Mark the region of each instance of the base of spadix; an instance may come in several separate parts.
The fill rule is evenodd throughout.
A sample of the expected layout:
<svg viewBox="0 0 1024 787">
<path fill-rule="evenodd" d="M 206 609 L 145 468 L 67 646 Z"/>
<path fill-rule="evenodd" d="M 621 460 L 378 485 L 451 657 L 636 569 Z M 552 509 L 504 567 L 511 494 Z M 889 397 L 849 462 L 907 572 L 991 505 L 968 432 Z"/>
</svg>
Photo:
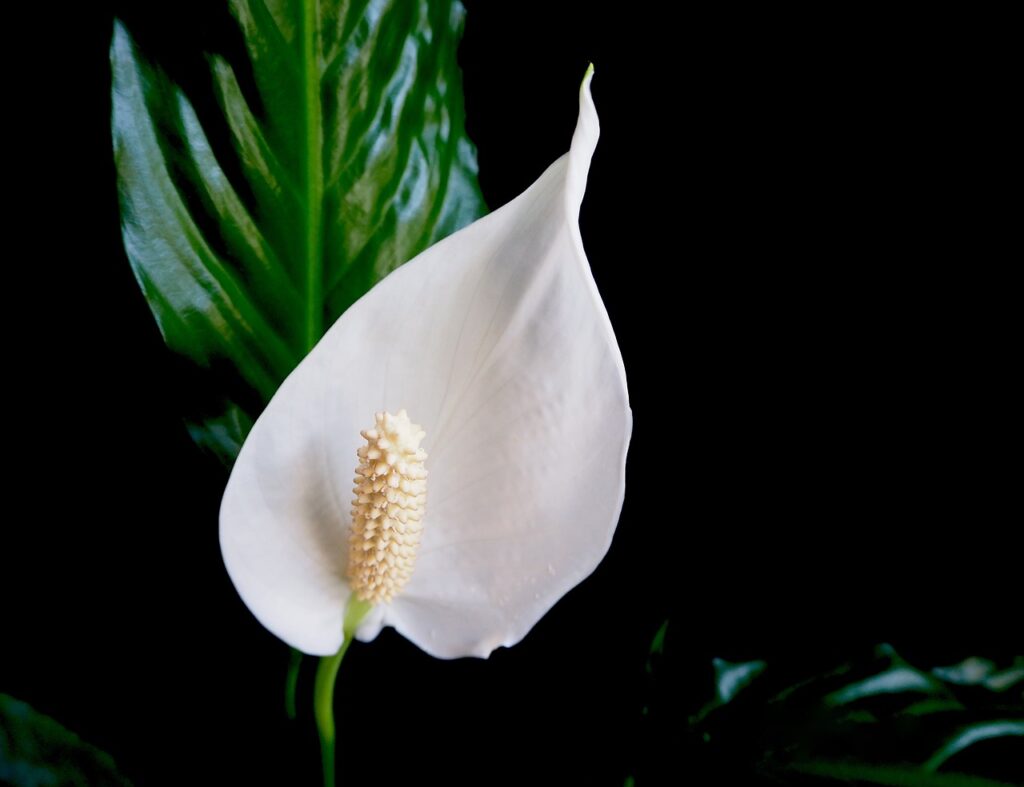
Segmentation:
<svg viewBox="0 0 1024 787">
<path fill-rule="evenodd" d="M 425 434 L 419 425 L 413 424 L 404 409 L 396 415 L 386 412 L 376 413 L 374 427 L 360 433 L 368 443 L 357 450 L 359 462 L 354 480 L 348 575 L 350 587 L 359 600 L 373 603 L 390 602 L 411 577 L 419 544 L 426 497 L 426 454 L 420 446 Z"/>
</svg>

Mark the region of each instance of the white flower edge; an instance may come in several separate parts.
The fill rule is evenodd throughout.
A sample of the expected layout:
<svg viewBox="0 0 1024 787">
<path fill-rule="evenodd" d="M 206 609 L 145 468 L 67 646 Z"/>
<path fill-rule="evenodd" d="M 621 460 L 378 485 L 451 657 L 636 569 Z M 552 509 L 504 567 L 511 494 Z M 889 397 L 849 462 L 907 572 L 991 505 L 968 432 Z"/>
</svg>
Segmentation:
<svg viewBox="0 0 1024 787">
<path fill-rule="evenodd" d="M 580 89 L 580 113 L 570 152 L 553 163 L 530 188 L 506 205 L 428 249 L 390 275 L 346 311 L 284 383 L 255 424 L 236 461 L 221 507 L 220 540 L 227 571 L 244 602 L 263 625 L 291 646 L 310 654 L 331 655 L 342 645 L 342 623 L 350 592 L 346 576 L 352 478 L 360 430 L 370 427 L 375 411 L 404 409 L 426 430 L 429 482 L 422 540 L 412 581 L 392 603 L 375 606 L 359 627 L 357 637 L 369 641 L 387 624 L 435 657 L 481 656 L 519 641 L 557 600 L 594 570 L 609 548 L 622 505 L 631 419 L 623 362 L 583 248 L 577 219 L 600 126 L 590 91 L 591 68 Z"/>
</svg>

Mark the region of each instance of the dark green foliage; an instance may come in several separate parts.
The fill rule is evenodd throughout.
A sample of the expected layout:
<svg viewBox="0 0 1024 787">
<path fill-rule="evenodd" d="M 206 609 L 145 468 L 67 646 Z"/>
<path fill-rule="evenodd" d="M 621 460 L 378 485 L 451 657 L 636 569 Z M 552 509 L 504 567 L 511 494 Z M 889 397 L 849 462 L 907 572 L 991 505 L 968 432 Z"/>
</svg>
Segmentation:
<svg viewBox="0 0 1024 787">
<path fill-rule="evenodd" d="M 821 670 L 813 671 L 780 660 L 733 663 L 714 658 L 703 705 L 673 690 L 672 661 L 661 657 L 654 664 L 650 707 L 643 721 L 662 748 L 668 741 L 678 748 L 670 755 L 657 750 L 660 768 L 682 776 L 698 774 L 714 783 L 825 785 L 920 785 L 924 787 L 990 787 L 1024 781 L 1024 656 L 1001 664 L 974 656 L 952 666 L 911 664 L 887 644 Z M 666 651 L 665 637 L 661 636 L 652 654 Z M 669 655 L 680 643 L 668 642 Z"/>
<path fill-rule="evenodd" d="M 52 719 L 37 712 L 27 704 L 0 693 L 0 783 L 17 787 L 128 787 L 129 782 L 119 774 L 113 760 L 109 755 L 90 745 Z"/>
<path fill-rule="evenodd" d="M 122 211 L 122 234 L 127 255 L 168 346 L 203 369 L 195 382 L 205 398 L 188 413 L 192 437 L 230 463 L 251 423 L 285 377 L 340 314 L 378 280 L 428 246 L 481 215 L 484 207 L 476 180 L 475 150 L 465 134 L 460 72 L 455 59 L 464 11 L 454 0 L 374 2 L 326 0 L 314 5 L 294 0 L 232 0 L 231 9 L 242 30 L 251 63 L 231 63 L 216 53 L 208 59 L 221 116 L 199 117 L 188 97 L 158 68 L 143 58 L 123 24 L 116 23 L 111 48 L 113 79 L 113 136 Z M 231 140 L 225 147 L 211 143 L 221 137 Z"/>
</svg>

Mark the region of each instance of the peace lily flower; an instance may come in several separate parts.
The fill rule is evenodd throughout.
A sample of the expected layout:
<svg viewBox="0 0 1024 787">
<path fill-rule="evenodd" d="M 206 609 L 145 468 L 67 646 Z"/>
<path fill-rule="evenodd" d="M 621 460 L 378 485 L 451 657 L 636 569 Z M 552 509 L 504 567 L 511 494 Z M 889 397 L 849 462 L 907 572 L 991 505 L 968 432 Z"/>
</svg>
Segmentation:
<svg viewBox="0 0 1024 787">
<path fill-rule="evenodd" d="M 608 549 L 623 502 L 625 458 L 632 425 L 623 362 L 585 255 L 578 226 L 579 209 L 600 127 L 590 92 L 591 68 L 581 86 L 579 117 L 570 152 L 553 163 L 532 186 L 510 203 L 433 246 L 388 276 L 342 315 L 308 356 L 285 381 L 249 434 L 234 467 L 221 507 L 220 539 L 227 570 L 245 604 L 270 631 L 305 654 L 341 654 L 352 634 L 366 642 L 388 625 L 435 657 L 488 656 L 496 647 L 516 644 L 558 599 L 593 571 Z"/>
</svg>

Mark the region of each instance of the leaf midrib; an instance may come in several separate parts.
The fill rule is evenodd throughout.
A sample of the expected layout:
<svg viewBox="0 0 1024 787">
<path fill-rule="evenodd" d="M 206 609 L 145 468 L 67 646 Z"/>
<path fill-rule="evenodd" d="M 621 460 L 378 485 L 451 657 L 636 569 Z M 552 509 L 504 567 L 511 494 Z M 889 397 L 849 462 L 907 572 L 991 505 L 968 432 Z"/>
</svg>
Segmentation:
<svg viewBox="0 0 1024 787">
<path fill-rule="evenodd" d="M 322 130 L 322 111 L 320 91 L 320 78 L 317 45 L 319 39 L 317 5 L 316 0 L 306 0 L 303 4 L 302 47 L 302 63 L 304 118 L 304 160 L 305 236 L 304 240 L 305 264 L 305 348 L 308 353 L 320 338 L 323 328 L 323 300 L 322 287 L 323 277 L 322 228 L 323 178 L 321 134 Z"/>
</svg>

